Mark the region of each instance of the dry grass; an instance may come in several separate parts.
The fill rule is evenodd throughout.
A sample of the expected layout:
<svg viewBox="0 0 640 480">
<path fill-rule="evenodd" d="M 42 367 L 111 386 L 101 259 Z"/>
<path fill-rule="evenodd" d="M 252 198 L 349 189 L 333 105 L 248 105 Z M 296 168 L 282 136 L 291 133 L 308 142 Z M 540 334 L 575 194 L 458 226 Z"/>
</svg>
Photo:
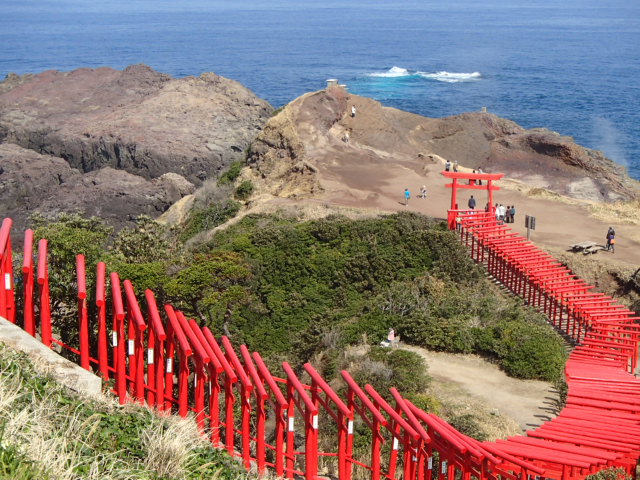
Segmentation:
<svg viewBox="0 0 640 480">
<path fill-rule="evenodd" d="M 185 474 L 185 467 L 195 454 L 193 450 L 207 444 L 205 438 L 200 435 L 193 419 L 183 419 L 172 416 L 155 420 L 144 433 L 142 440 L 148 455 L 144 461 L 146 468 L 157 473 L 159 477 L 180 478 Z"/>
<path fill-rule="evenodd" d="M 123 468 L 113 456 L 102 456 L 88 459 L 81 452 L 85 440 L 90 438 L 97 420 L 95 416 L 82 420 L 78 412 L 70 415 L 61 415 L 56 392 L 39 399 L 33 393 L 28 397 L 24 397 L 22 381 L 18 378 L 7 375 L 5 371 L 0 371 L 0 415 L 3 419 L 4 426 L 2 438 L 2 443 L 14 445 L 24 456 L 35 462 L 54 479 L 61 480 L 76 480 L 78 476 L 75 470 L 80 463 L 88 466 L 88 471 L 84 478 L 94 480 L 109 478 L 126 480 L 137 478 L 127 468 Z M 113 476 L 105 477 L 104 471 L 111 471 Z M 19 399 L 23 407 L 17 407 Z"/>
<path fill-rule="evenodd" d="M 522 431 L 516 421 L 506 416 L 500 414 L 480 400 L 475 398 L 470 398 L 468 392 L 453 384 L 434 381 L 429 389 L 429 394 L 438 398 L 442 405 L 442 409 L 441 414 L 444 419 L 449 421 L 453 418 L 471 414 L 473 418 L 484 434 L 487 440 L 493 441 L 506 438 L 512 435 L 521 435 Z"/>
<path fill-rule="evenodd" d="M 68 396 L 64 388 L 48 380 L 43 380 L 41 372 L 19 355 L 0 344 L 0 443 L 5 447 L 11 446 L 46 474 L 46 479 L 67 480 L 87 479 L 92 480 L 137 480 L 153 478 L 179 479 L 192 478 L 229 478 L 230 470 L 219 461 L 217 455 L 209 456 L 207 439 L 199 435 L 194 419 L 169 416 L 153 416 L 134 403 L 119 407 L 114 399 L 85 399 Z M 126 445 L 132 441 L 139 442 L 140 447 L 133 455 Z M 233 466 L 234 478 L 252 478 L 238 466 L 237 476 Z M 122 429 L 130 421 L 134 422 L 132 428 Z M 135 425 L 141 426 L 141 433 L 137 434 Z"/>
<path fill-rule="evenodd" d="M 600 220 L 617 224 L 640 225 L 640 200 L 634 200 L 636 201 L 624 202 L 617 202 L 610 204 L 597 203 L 590 206 L 590 211 L 592 216 Z"/>
</svg>

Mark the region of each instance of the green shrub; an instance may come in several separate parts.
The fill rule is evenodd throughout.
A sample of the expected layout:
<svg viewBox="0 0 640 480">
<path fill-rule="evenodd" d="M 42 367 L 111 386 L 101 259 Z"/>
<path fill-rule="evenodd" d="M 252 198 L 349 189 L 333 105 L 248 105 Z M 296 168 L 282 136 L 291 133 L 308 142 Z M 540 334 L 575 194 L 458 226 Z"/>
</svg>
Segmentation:
<svg viewBox="0 0 640 480">
<path fill-rule="evenodd" d="M 218 185 L 224 185 L 233 184 L 239 176 L 244 165 L 242 161 L 233 161 L 229 166 L 226 172 L 221 175 L 218 181 Z"/>
<path fill-rule="evenodd" d="M 626 471 L 622 468 L 618 468 L 610 467 L 599 472 L 591 475 L 587 476 L 585 480 L 630 480 L 634 477 L 626 473 Z"/>
<path fill-rule="evenodd" d="M 496 360 L 511 374 L 548 379 L 561 373 L 564 351 L 550 327 L 539 325 L 540 316 L 525 312 L 521 304 L 504 298 L 482 276 L 452 232 L 442 224 L 420 215 L 403 213 L 374 219 L 352 220 L 337 215 L 300 224 L 289 218 L 250 215 L 214 237 L 210 244 L 218 251 L 233 250 L 244 256 L 251 267 L 250 300 L 235 308 L 230 327 L 237 340 L 265 353 L 285 354 L 298 366 L 325 349 L 320 339 L 324 332 L 339 329 L 342 344 L 353 344 L 363 341 L 375 345 L 385 338 L 389 327 L 395 328 L 405 341 L 436 350 L 466 353 L 474 352 Z M 519 356 L 509 335 L 496 326 L 504 320 L 516 323 L 520 333 L 528 332 L 524 350 L 534 352 Z M 541 354 L 535 352 L 545 330 L 552 339 Z M 538 327 L 524 327 L 531 321 Z"/>
<path fill-rule="evenodd" d="M 83 254 L 85 258 L 88 290 L 95 282 L 95 265 L 102 260 L 106 260 L 107 248 L 113 229 L 97 217 L 85 218 L 78 214 L 61 213 L 57 217 L 47 218 L 38 214 L 31 217 L 34 239 L 45 238 L 48 242 L 48 266 L 51 302 L 51 312 L 54 319 L 54 335 L 67 344 L 77 348 L 78 324 L 75 309 L 77 303 L 76 258 L 77 254 Z M 34 247 L 34 255 L 38 250 L 37 243 Z"/>
<path fill-rule="evenodd" d="M 197 234 L 201 232 L 210 230 L 224 223 L 228 220 L 236 216 L 240 208 L 240 204 L 232 200 L 226 200 L 220 202 L 214 203 L 203 209 L 195 209 L 191 211 L 180 235 L 180 240 L 185 241 Z"/>
<path fill-rule="evenodd" d="M 249 198 L 254 191 L 254 187 L 251 181 L 247 180 L 243 180 L 237 188 L 235 192 L 235 197 L 241 200 L 245 200 Z"/>
<path fill-rule="evenodd" d="M 479 441 L 484 441 L 488 439 L 488 436 L 476 418 L 473 414 L 462 414 L 448 418 L 448 422 L 458 431 Z"/>
<path fill-rule="evenodd" d="M 511 376 L 517 378 L 528 378 L 544 380 L 553 382 L 561 378 L 566 358 L 562 341 L 549 326 L 530 323 L 520 320 L 499 322 L 494 328 L 494 349 L 504 370 Z"/>
<path fill-rule="evenodd" d="M 442 408 L 442 404 L 436 397 L 422 393 L 412 393 L 402 395 L 416 406 L 424 411 L 429 413 L 433 413 L 439 415 Z"/>
<path fill-rule="evenodd" d="M 423 392 L 427 387 L 431 380 L 427 373 L 428 369 L 426 362 L 421 356 L 413 352 L 393 348 L 377 347 L 372 347 L 368 357 L 374 360 L 381 361 L 391 368 L 393 373 L 393 381 L 391 385 L 395 387 L 402 393 L 416 393 Z"/>
</svg>

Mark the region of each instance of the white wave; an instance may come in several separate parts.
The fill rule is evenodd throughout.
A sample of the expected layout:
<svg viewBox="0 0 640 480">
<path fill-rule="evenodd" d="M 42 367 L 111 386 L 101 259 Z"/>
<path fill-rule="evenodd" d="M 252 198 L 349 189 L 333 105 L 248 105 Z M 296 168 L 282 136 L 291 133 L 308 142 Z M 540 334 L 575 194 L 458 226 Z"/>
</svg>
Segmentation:
<svg viewBox="0 0 640 480">
<path fill-rule="evenodd" d="M 422 77 L 432 79 L 443 82 L 454 83 L 460 82 L 473 81 L 478 79 L 482 77 L 481 72 L 465 73 L 455 73 L 444 71 L 434 73 L 418 72 L 416 73 Z"/>
<path fill-rule="evenodd" d="M 408 70 L 400 67 L 392 66 L 387 72 L 379 73 L 372 73 L 368 76 L 377 77 L 400 77 L 407 76 L 411 75 Z"/>
</svg>

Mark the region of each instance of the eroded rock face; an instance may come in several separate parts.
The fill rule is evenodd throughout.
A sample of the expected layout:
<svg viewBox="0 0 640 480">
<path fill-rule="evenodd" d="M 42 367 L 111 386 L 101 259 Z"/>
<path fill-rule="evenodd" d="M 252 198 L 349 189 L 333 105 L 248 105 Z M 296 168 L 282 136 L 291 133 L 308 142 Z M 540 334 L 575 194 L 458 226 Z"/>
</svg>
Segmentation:
<svg viewBox="0 0 640 480">
<path fill-rule="evenodd" d="M 433 137 L 431 145 L 432 150 L 445 158 L 458 159 L 463 164 L 482 169 L 486 172 L 503 172 L 509 177 L 565 195 L 578 199 L 602 201 L 628 200 L 640 197 L 639 183 L 628 176 L 623 166 L 616 164 L 601 152 L 583 147 L 575 143 L 572 138 L 546 129 L 536 129 L 526 130 L 512 122 L 488 113 L 467 113 L 461 115 L 440 119 L 439 123 L 457 130 L 451 134 Z"/>
<path fill-rule="evenodd" d="M 348 94 L 342 87 L 332 87 L 325 90 L 304 95 L 291 103 L 270 120 L 253 145 L 250 161 L 252 180 L 261 184 L 263 190 L 276 196 L 295 197 L 315 195 L 328 185 L 339 185 L 348 192 L 371 190 L 386 180 L 375 175 L 377 166 L 393 164 L 420 173 L 428 159 L 438 158 L 456 160 L 463 166 L 474 169 L 481 168 L 485 172 L 503 172 L 509 177 L 571 197 L 596 201 L 610 201 L 640 198 L 640 183 L 628 177 L 624 168 L 608 159 L 600 152 L 579 146 L 570 138 L 545 129 L 526 130 L 515 123 L 488 113 L 470 113 L 439 119 L 428 118 L 382 106 L 373 100 Z M 357 117 L 351 118 L 350 105 L 357 105 Z"/>
<path fill-rule="evenodd" d="M 33 210 L 80 210 L 91 213 L 107 212 L 112 222 L 121 223 L 137 213 L 160 214 L 174 201 L 189 193 L 206 178 L 215 176 L 233 161 L 243 158 L 244 152 L 271 114 L 273 108 L 237 82 L 209 73 L 200 76 L 175 79 L 143 65 L 135 65 L 120 71 L 109 68 L 80 69 L 69 72 L 47 71 L 37 75 L 9 76 L 0 85 L 0 142 L 2 158 L 0 216 L 22 217 Z M 52 198 L 34 195 L 30 191 L 48 191 Z M 68 193 L 75 188 L 75 195 Z"/>
<path fill-rule="evenodd" d="M 52 215 L 61 212 L 78 212 L 86 216 L 96 215 L 118 228 L 130 223 L 141 213 L 156 217 L 169 208 L 174 203 L 195 190 L 195 186 L 177 174 L 169 173 L 155 179 L 149 180 L 125 171 L 107 167 L 84 174 L 60 158 L 42 154 L 11 144 L 0 144 L 0 217 L 9 216 L 13 217 L 16 233 L 24 230 L 28 216 L 37 211 Z"/>
</svg>

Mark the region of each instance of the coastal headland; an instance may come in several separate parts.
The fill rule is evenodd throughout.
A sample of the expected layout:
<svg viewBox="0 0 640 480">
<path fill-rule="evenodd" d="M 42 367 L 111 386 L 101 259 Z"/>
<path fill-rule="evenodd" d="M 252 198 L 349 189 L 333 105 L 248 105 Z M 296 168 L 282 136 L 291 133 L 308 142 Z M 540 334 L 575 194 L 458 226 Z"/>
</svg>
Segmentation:
<svg viewBox="0 0 640 480">
<path fill-rule="evenodd" d="M 321 206 L 323 211 L 344 207 L 379 212 L 410 210 L 441 218 L 450 206 L 450 192 L 440 174 L 446 161 L 458 162 L 460 170 L 506 173 L 494 200 L 517 208 L 514 230 L 524 233 L 524 215 L 537 216 L 537 228 L 531 240 L 561 251 L 574 243 L 589 240 L 603 243 L 608 225 L 616 228 L 619 240 L 615 255 L 603 253 L 592 257 L 615 259 L 631 266 L 640 264 L 640 226 L 616 214 L 617 205 L 633 205 L 640 197 L 640 183 L 630 178 L 624 169 L 599 152 L 579 146 L 569 137 L 541 128 L 528 130 L 488 112 L 473 112 L 445 118 L 428 118 L 384 106 L 372 99 L 353 95 L 340 85 L 303 95 L 277 111 L 237 82 L 209 73 L 177 80 L 141 64 L 120 71 L 108 68 L 81 69 L 70 72 L 48 71 L 33 75 L 9 76 L 0 85 L 0 215 L 13 217 L 19 230 L 34 211 L 50 214 L 76 210 L 85 215 L 99 215 L 117 227 L 130 223 L 140 212 L 156 217 L 170 210 L 171 205 L 189 196 L 205 182 L 215 179 L 234 161 L 247 162 L 240 180 L 250 180 L 255 188 L 244 205 L 243 213 L 291 205 L 298 208 Z M 406 187 L 413 193 L 409 206 L 403 205 L 402 193 Z M 417 197 L 423 184 L 427 190 L 426 200 Z M 479 208 L 487 202 L 482 192 L 477 195 Z M 606 212 L 594 217 L 594 209 Z M 459 200 L 466 205 L 465 193 Z"/>
</svg>

